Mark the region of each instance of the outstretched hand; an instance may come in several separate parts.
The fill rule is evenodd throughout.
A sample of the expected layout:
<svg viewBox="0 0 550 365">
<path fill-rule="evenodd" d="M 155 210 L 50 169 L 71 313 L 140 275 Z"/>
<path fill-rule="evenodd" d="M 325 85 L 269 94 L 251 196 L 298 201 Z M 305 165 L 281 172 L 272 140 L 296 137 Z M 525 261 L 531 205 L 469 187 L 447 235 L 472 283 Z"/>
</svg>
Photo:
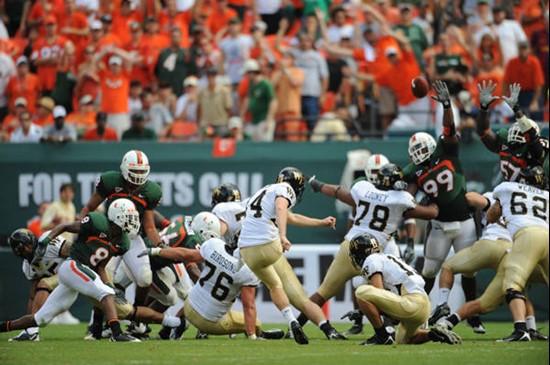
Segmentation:
<svg viewBox="0 0 550 365">
<path fill-rule="evenodd" d="M 433 82 L 432 86 L 434 90 L 435 90 L 437 94 L 436 96 L 432 96 L 431 98 L 443 104 L 444 108 L 449 108 L 450 106 L 450 93 L 445 82 L 440 80 L 437 80 Z"/>
<path fill-rule="evenodd" d="M 502 99 L 514 110 L 517 108 L 518 104 L 519 95 L 521 90 L 521 87 L 519 83 L 509 85 L 510 95 L 509 97 L 505 96 L 502 96 Z"/>
<path fill-rule="evenodd" d="M 330 215 L 322 220 L 322 225 L 325 226 L 329 227 L 334 230 L 335 230 L 336 219 Z"/>
<path fill-rule="evenodd" d="M 492 79 L 487 82 L 484 80 L 483 82 L 477 85 L 480 94 L 479 99 L 480 97 L 480 107 L 485 110 L 494 102 L 500 99 L 498 96 L 493 96 L 492 94 L 497 87 L 497 83 L 493 83 Z"/>
</svg>

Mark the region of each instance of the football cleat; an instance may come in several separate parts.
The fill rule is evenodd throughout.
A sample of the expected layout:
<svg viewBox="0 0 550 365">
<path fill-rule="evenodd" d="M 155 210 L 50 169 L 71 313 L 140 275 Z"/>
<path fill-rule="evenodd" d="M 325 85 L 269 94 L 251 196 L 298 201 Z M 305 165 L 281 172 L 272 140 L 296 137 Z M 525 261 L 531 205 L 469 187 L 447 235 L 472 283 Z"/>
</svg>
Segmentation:
<svg viewBox="0 0 550 365">
<path fill-rule="evenodd" d="M 97 324 L 88 325 L 86 334 L 83 340 L 100 340 L 104 337 L 102 337 L 102 333 L 103 329 L 101 324 Z"/>
<path fill-rule="evenodd" d="M 199 330 L 198 330 L 196 335 L 195 338 L 195 339 L 200 340 L 204 340 L 209 338 L 209 336 L 208 334 L 203 332 Z"/>
<path fill-rule="evenodd" d="M 158 333 L 156 337 L 159 340 L 169 340 L 172 329 L 172 328 L 164 325 Z"/>
<path fill-rule="evenodd" d="M 187 329 L 189 326 L 188 322 L 186 320 L 184 316 L 180 317 L 181 321 L 180 325 L 174 328 L 172 328 L 170 335 L 170 340 L 177 340 L 181 339 L 183 334 Z"/>
<path fill-rule="evenodd" d="M 514 331 L 510 336 L 497 340 L 497 342 L 516 342 L 531 341 L 531 338 L 528 332 L 524 331 L 522 331 L 514 330 Z"/>
<path fill-rule="evenodd" d="M 272 330 L 268 330 L 262 331 L 262 335 L 258 337 L 260 338 L 274 340 L 282 339 L 285 336 L 284 331 L 283 331 L 279 329 L 270 329 Z"/>
<path fill-rule="evenodd" d="M 460 336 L 453 332 L 440 325 L 436 325 L 427 333 L 430 340 L 434 342 L 438 342 L 450 344 L 461 344 L 462 342 Z"/>
<path fill-rule="evenodd" d="M 485 334 L 486 330 L 479 316 L 473 316 L 475 317 L 468 318 L 467 321 L 467 325 L 473 328 L 474 333 L 479 334 Z"/>
<path fill-rule="evenodd" d="M 380 337 L 376 334 L 371 337 L 365 341 L 359 344 L 364 346 L 381 345 L 391 345 L 395 343 L 395 334 L 393 333 L 394 334 L 390 334 L 385 338 Z"/>
<path fill-rule="evenodd" d="M 348 340 L 348 338 L 343 334 L 337 331 L 333 328 L 326 336 L 328 340 Z"/>
<path fill-rule="evenodd" d="M 450 315 L 450 309 L 447 304 L 448 303 L 444 303 L 437 306 L 429 320 L 428 323 L 430 326 L 435 325 L 438 321 L 440 319 L 444 317 L 446 317 Z"/>
<path fill-rule="evenodd" d="M 539 330 L 535 329 L 529 329 L 529 335 L 532 341 L 548 341 L 548 337 L 540 332 Z"/>
<path fill-rule="evenodd" d="M 363 333 L 363 325 L 358 324 L 354 324 L 350 329 L 345 332 L 345 335 L 358 335 Z"/>
<path fill-rule="evenodd" d="M 285 335 L 284 334 L 284 339 L 294 339 L 294 337 L 290 328 L 288 328 L 288 329 Z"/>
<path fill-rule="evenodd" d="M 299 344 L 308 344 L 309 342 L 307 337 L 302 328 L 297 321 L 293 320 L 290 324 L 290 330 L 292 333 L 294 340 Z"/>
<path fill-rule="evenodd" d="M 141 342 L 141 340 L 130 335 L 125 333 L 121 333 L 121 334 L 115 337 L 113 335 L 110 339 L 111 342 Z"/>
<path fill-rule="evenodd" d="M 11 342 L 30 341 L 40 341 L 39 333 L 38 332 L 31 334 L 24 330 L 17 336 L 9 339 L 8 341 Z"/>
<path fill-rule="evenodd" d="M 149 339 L 149 334 L 151 330 L 148 325 L 145 324 L 140 322 L 131 322 L 127 327 L 127 333 L 132 336 L 139 339 Z"/>
</svg>

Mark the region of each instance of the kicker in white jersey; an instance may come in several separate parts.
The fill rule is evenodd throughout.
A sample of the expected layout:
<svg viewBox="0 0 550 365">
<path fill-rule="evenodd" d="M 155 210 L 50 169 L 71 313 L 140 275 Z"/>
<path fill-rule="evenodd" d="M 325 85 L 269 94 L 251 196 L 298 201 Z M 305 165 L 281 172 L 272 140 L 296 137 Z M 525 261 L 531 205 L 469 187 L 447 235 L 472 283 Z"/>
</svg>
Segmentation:
<svg viewBox="0 0 550 365">
<path fill-rule="evenodd" d="M 395 256 L 381 253 L 376 253 L 368 256 L 363 263 L 361 274 L 365 279 L 369 280 L 375 273 L 380 273 L 382 277 L 384 288 L 400 295 L 403 288 L 409 294 L 417 293 L 426 294 L 424 287 L 425 283 L 422 277 L 414 269 L 399 258 Z"/>
<path fill-rule="evenodd" d="M 486 216 L 484 212 L 481 222 L 484 228 L 481 236 L 479 240 L 488 240 L 495 241 L 500 239 L 505 240 L 509 242 L 513 242 L 510 232 L 507 228 L 506 220 L 502 217 L 495 223 L 487 223 Z M 491 207 L 495 202 L 492 192 L 487 192 L 482 195 L 489 201 Z"/>
<path fill-rule="evenodd" d="M 507 223 L 507 227 L 513 237 L 518 230 L 524 227 L 535 226 L 539 226 L 548 230 L 549 218 L 549 192 L 529 185 L 513 182 L 503 182 L 494 189 L 493 194 L 494 198 L 500 201 L 502 209 L 502 215 Z"/>
<path fill-rule="evenodd" d="M 237 245 L 238 238 L 242 227 L 242 222 L 246 213 L 246 206 L 248 202 L 248 199 L 240 202 L 226 202 L 218 203 L 211 212 L 227 225 L 227 230 L 224 235 L 225 240 L 229 246 L 234 247 Z"/>
<path fill-rule="evenodd" d="M 356 205 L 356 211 L 354 223 L 344 238 L 350 240 L 357 235 L 366 232 L 372 234 L 377 240 L 381 247 L 385 247 L 391 236 L 397 229 L 403 217 L 403 213 L 408 210 L 414 209 L 417 205 L 412 195 L 406 191 L 388 190 L 382 190 L 378 189 L 371 183 L 367 181 L 358 181 L 352 188 L 350 192 L 353 199 Z"/>
<path fill-rule="evenodd" d="M 256 192 L 248 201 L 246 205 L 246 213 L 242 225 L 241 233 L 238 242 L 238 247 L 247 247 L 261 245 L 272 242 L 279 238 L 279 233 L 275 223 L 276 214 L 275 213 L 275 201 L 277 197 L 282 197 L 288 200 L 290 210 L 296 203 L 296 195 L 290 184 L 285 182 L 268 185 Z"/>
<path fill-rule="evenodd" d="M 65 259 L 60 257 L 59 256 L 63 246 L 65 245 L 66 241 L 62 236 L 58 236 L 49 243 L 43 256 L 32 264 L 26 260 L 23 260 L 22 267 L 23 272 L 28 280 L 33 280 L 51 276 L 57 274 L 59 266 Z M 47 230 L 39 239 L 39 241 L 46 237 L 51 232 Z"/>
<path fill-rule="evenodd" d="M 206 319 L 213 322 L 219 321 L 230 309 L 243 286 L 255 286 L 259 285 L 259 280 L 250 270 L 246 265 L 242 265 L 237 258 L 228 252 L 225 242 L 220 239 L 213 238 L 206 241 L 201 245 L 200 250 L 201 255 L 204 259 L 205 266 L 200 278 L 192 289 L 188 296 L 188 300 L 193 309 Z"/>
</svg>

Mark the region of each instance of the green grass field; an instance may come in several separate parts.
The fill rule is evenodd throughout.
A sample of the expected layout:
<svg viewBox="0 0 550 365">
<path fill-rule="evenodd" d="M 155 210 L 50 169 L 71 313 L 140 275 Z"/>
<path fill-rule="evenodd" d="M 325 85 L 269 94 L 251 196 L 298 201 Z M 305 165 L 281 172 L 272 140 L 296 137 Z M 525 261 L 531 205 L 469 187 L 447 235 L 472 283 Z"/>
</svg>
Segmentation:
<svg viewBox="0 0 550 365">
<path fill-rule="evenodd" d="M 548 342 L 512 343 L 496 343 L 495 339 L 505 336 L 511 331 L 512 325 L 508 323 L 487 323 L 488 334 L 484 335 L 475 335 L 470 328 L 462 325 L 457 328 L 464 341 L 463 345 L 455 346 L 432 343 L 417 346 L 411 345 L 366 347 L 357 344 L 372 333 L 372 329 L 366 326 L 367 334 L 351 337 L 349 341 L 335 342 L 327 342 L 320 331 L 311 325 L 305 326 L 310 339 L 310 345 L 300 347 L 291 340 L 267 341 L 250 341 L 241 336 L 235 339 L 230 339 L 226 336 L 219 336 L 199 341 L 194 339 L 196 330 L 191 328 L 185 333 L 183 341 L 160 341 L 152 340 L 141 343 L 112 343 L 106 340 L 98 341 L 84 341 L 83 337 L 85 329 L 85 325 L 69 326 L 52 326 L 44 328 L 41 333 L 42 342 L 30 343 L 10 343 L 6 340 L 17 333 L 0 334 L 0 365 L 15 364 L 76 364 L 157 364 L 204 365 L 239 364 L 278 364 L 285 365 L 298 364 L 335 365 L 372 363 L 403 364 L 444 364 L 448 365 L 463 364 L 506 364 L 523 365 L 548 364 L 549 358 Z M 349 325 L 337 325 L 339 330 L 346 330 Z M 159 326 L 153 326 L 153 334 L 158 330 Z M 543 332 L 548 335 L 547 323 Z M 264 326 L 270 328 L 277 326 Z"/>
</svg>

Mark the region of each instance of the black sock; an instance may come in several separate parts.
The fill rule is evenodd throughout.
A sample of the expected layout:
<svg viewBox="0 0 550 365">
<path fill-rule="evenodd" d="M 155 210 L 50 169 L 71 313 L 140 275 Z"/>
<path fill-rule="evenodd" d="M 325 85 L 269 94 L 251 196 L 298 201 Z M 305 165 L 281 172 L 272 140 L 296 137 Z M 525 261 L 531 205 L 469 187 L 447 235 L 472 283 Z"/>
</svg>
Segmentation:
<svg viewBox="0 0 550 365">
<path fill-rule="evenodd" d="M 114 337 L 116 337 L 122 334 L 122 329 L 121 331 L 120 323 L 118 319 L 113 319 L 109 321 L 108 324 L 111 330 L 113 338 Z"/>
<path fill-rule="evenodd" d="M 297 320 L 300 325 L 301 326 L 303 327 L 308 321 L 309 320 L 305 314 L 301 313 L 298 317 Z"/>
<path fill-rule="evenodd" d="M 457 315 L 456 314 L 452 314 L 452 315 L 445 319 L 453 325 L 453 327 L 457 325 L 460 321 Z"/>
<path fill-rule="evenodd" d="M 92 324 L 91 325 L 96 325 L 102 326 L 103 322 L 103 312 L 97 308 L 93 308 Z"/>
<path fill-rule="evenodd" d="M 379 328 L 374 328 L 376 335 L 380 338 L 387 338 L 389 335 L 384 325 Z"/>
<path fill-rule="evenodd" d="M 320 329 L 326 334 L 324 335 L 329 335 L 334 329 L 328 320 L 325 323 L 320 326 Z"/>
<path fill-rule="evenodd" d="M 519 322 L 514 322 L 514 327 L 516 331 L 518 331 L 527 332 L 527 328 L 526 323 L 525 321 L 517 321 Z"/>
<path fill-rule="evenodd" d="M 477 296 L 476 291 L 476 277 L 468 277 L 462 276 L 462 286 L 465 296 L 466 301 L 470 301 L 475 300 Z"/>
<path fill-rule="evenodd" d="M 423 278 L 425 282 L 425 286 L 424 288 L 427 294 L 429 295 L 434 285 L 435 281 L 435 277 L 433 278 L 429 278 L 423 277 Z"/>
<path fill-rule="evenodd" d="M 355 319 L 355 323 L 353 323 L 357 326 L 363 326 L 363 316 L 362 314 L 359 318 L 359 316 Z"/>
</svg>

